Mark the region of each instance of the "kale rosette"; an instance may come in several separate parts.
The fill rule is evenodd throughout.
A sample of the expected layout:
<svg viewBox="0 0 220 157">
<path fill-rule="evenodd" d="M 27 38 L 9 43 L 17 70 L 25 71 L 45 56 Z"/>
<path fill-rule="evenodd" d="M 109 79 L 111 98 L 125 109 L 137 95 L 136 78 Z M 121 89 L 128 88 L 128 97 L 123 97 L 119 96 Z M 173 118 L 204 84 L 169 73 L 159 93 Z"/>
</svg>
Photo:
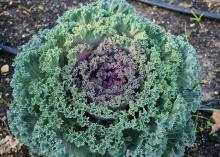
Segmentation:
<svg viewBox="0 0 220 157">
<path fill-rule="evenodd" d="M 63 16 L 59 18 L 56 27 L 42 31 L 23 46 L 22 52 L 16 58 L 14 63 L 15 69 L 12 82 L 14 100 L 8 112 L 9 123 L 13 134 L 35 154 L 51 157 L 140 157 L 166 157 L 183 156 L 185 147 L 193 144 L 195 137 L 195 128 L 190 114 L 196 111 L 200 103 L 199 68 L 195 49 L 181 37 L 177 37 L 167 33 L 164 29 L 148 20 L 140 17 L 134 9 L 124 0 L 101 0 L 79 8 L 67 11 Z"/>
</svg>

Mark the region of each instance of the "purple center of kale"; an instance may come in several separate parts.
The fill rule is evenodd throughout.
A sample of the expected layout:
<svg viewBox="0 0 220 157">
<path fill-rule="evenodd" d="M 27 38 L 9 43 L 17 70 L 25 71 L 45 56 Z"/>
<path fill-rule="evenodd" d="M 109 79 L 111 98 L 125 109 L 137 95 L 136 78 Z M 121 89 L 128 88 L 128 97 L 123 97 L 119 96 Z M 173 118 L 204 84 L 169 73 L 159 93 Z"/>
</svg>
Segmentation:
<svg viewBox="0 0 220 157">
<path fill-rule="evenodd" d="M 90 49 L 86 48 L 79 54 L 77 62 L 75 67 L 73 71 L 73 78 L 75 83 L 78 88 L 86 94 L 86 96 L 90 102 L 102 103 L 110 100 L 120 96 L 120 97 L 131 98 L 135 95 L 135 93 L 139 91 L 144 81 L 144 73 L 139 72 L 140 68 L 136 62 L 137 61 L 131 57 L 138 57 L 134 55 L 130 51 L 115 43 L 111 40 L 107 38 L 107 40 L 105 40 L 95 49 Z"/>
</svg>

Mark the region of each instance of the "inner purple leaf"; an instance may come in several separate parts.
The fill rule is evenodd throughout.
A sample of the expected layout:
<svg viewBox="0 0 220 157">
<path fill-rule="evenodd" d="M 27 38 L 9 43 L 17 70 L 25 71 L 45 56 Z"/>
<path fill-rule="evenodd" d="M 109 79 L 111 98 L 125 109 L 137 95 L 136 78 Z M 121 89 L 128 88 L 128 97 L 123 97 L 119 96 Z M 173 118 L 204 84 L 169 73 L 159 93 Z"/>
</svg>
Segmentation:
<svg viewBox="0 0 220 157">
<path fill-rule="evenodd" d="M 84 49 L 79 55 L 76 66 L 73 71 L 73 75 L 74 81 L 76 85 L 80 90 L 84 91 L 89 99 L 89 101 L 98 103 L 103 104 L 103 103 L 120 96 L 123 100 L 123 96 L 125 99 L 129 98 L 129 99 L 134 97 L 135 92 L 139 91 L 144 78 L 145 78 L 144 73 L 139 73 L 139 66 L 136 62 L 140 61 L 131 57 L 133 56 L 138 57 L 144 60 L 146 59 L 144 55 L 138 54 L 128 50 L 117 44 L 111 38 L 107 38 L 102 42 L 101 42 L 97 48 L 92 50 Z M 124 95 L 125 91 L 129 91 L 125 93 L 131 93 L 131 95 Z"/>
<path fill-rule="evenodd" d="M 89 60 L 88 59 L 91 53 L 89 49 L 84 49 L 79 55 L 77 62 L 78 63 L 85 60 Z"/>
</svg>

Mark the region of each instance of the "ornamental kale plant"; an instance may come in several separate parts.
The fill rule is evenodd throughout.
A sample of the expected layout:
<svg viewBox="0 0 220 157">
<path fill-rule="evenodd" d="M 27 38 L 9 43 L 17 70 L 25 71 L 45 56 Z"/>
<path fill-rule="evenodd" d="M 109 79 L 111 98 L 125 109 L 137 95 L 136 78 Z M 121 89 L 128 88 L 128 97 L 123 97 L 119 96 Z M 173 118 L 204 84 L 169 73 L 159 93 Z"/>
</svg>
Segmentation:
<svg viewBox="0 0 220 157">
<path fill-rule="evenodd" d="M 165 30 L 152 22 L 139 16 L 130 5 L 123 0 L 99 0 L 99 1 L 80 8 L 68 11 L 58 19 L 58 23 L 53 29 L 41 31 L 38 35 L 33 37 L 23 48 L 23 52 L 17 56 L 14 63 L 15 69 L 12 82 L 14 100 L 8 112 L 8 116 L 10 127 L 14 135 L 23 143 L 29 147 L 33 153 L 50 157 L 159 157 L 178 157 L 184 155 L 184 148 L 193 144 L 195 137 L 195 129 L 191 116 L 191 112 L 195 112 L 200 103 L 199 68 L 194 48 L 184 41 L 182 37 L 177 37 L 165 32 Z"/>
</svg>

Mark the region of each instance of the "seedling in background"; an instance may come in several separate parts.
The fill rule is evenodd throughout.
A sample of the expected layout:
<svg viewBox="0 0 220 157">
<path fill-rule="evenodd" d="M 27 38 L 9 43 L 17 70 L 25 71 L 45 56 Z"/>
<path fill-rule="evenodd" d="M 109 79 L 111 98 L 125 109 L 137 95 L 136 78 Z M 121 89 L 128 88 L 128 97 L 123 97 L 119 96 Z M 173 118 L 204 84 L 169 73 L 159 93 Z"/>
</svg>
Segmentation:
<svg viewBox="0 0 220 157">
<path fill-rule="evenodd" d="M 211 129 L 214 123 L 210 120 L 212 119 L 207 118 L 204 116 L 202 116 L 200 112 L 197 112 L 197 114 L 192 116 L 195 117 L 196 131 L 197 135 L 199 133 L 209 132 Z M 198 123 L 200 122 L 205 122 L 203 123 Z"/>
<path fill-rule="evenodd" d="M 205 32 L 206 31 L 204 27 L 201 22 L 202 20 L 203 15 L 196 15 L 193 11 L 192 13 L 193 17 L 190 18 L 195 21 L 199 24 L 199 25 L 201 29 L 201 32 Z"/>
<path fill-rule="evenodd" d="M 193 18 L 191 18 L 199 23 L 201 22 L 203 15 L 198 15 L 200 16 L 197 15 L 193 12 L 192 11 Z"/>
</svg>

